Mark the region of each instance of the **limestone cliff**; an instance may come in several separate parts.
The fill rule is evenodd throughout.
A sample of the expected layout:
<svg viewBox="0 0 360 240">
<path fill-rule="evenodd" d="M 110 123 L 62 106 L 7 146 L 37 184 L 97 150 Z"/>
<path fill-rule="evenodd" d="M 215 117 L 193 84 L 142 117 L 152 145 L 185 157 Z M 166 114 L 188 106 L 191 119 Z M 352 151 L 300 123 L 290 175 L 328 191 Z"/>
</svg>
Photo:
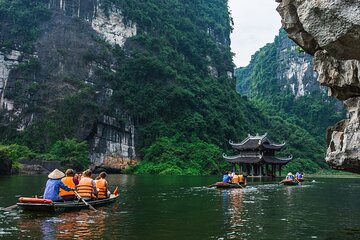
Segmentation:
<svg viewBox="0 0 360 240">
<path fill-rule="evenodd" d="M 49 19 L 39 25 L 39 35 L 34 43 L 34 50 L 30 53 L 22 50 L 21 44 L 0 48 L 0 104 L 2 132 L 0 136 L 4 139 L 21 134 L 25 129 L 40 136 L 44 133 L 47 139 L 37 146 L 31 145 L 39 151 L 43 150 L 47 142 L 53 141 L 51 134 L 55 135 L 55 126 L 64 126 L 60 136 L 88 141 L 90 153 L 89 157 L 94 165 L 121 169 L 130 164 L 136 159 L 135 146 L 135 130 L 133 120 L 120 105 L 113 107 L 110 112 L 105 106 L 110 105 L 113 90 L 110 83 L 101 76 L 103 70 L 114 72 L 117 63 L 112 54 L 113 48 L 117 47 L 122 48 L 127 38 L 136 35 L 136 25 L 130 21 L 124 22 L 123 17 L 119 9 L 112 4 L 105 10 L 101 5 L 100 1 L 92 0 L 71 1 L 63 0 L 49 0 L 47 6 L 51 14 Z M 5 27 L 1 27 L 2 33 L 6 37 Z"/>
<path fill-rule="evenodd" d="M 328 146 L 327 150 L 326 161 L 334 168 L 353 172 L 360 173 L 360 117 L 359 113 L 360 105 L 360 84 L 359 80 L 360 76 L 359 72 L 360 62 L 360 6 L 358 1 L 354 0 L 347 1 L 327 0 L 276 0 L 280 3 L 277 9 L 282 17 L 282 23 L 284 28 L 288 33 L 290 38 L 296 42 L 306 51 L 314 55 L 314 67 L 319 75 L 319 82 L 323 85 L 329 87 L 329 95 L 336 97 L 344 102 L 348 112 L 348 118 L 338 123 L 333 127 L 329 128 L 327 134 L 327 140 Z"/>
</svg>

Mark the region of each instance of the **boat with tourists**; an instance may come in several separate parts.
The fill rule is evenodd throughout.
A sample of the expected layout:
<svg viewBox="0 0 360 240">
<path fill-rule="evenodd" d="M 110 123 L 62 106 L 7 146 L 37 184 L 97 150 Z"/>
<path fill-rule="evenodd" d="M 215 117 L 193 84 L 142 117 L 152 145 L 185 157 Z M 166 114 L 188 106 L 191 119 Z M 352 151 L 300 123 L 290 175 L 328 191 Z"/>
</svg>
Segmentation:
<svg viewBox="0 0 360 240">
<path fill-rule="evenodd" d="M 221 182 L 217 182 L 214 184 L 212 185 L 215 186 L 217 188 L 225 189 L 234 188 L 245 188 L 246 186 L 246 184 L 237 184 L 233 183 Z"/>
<path fill-rule="evenodd" d="M 117 194 L 111 194 L 109 198 L 101 199 L 88 200 L 86 203 L 80 200 L 57 202 L 50 200 L 41 198 L 21 197 L 20 196 L 19 201 L 16 205 L 21 209 L 25 211 L 38 211 L 53 212 L 72 211 L 87 208 L 91 205 L 92 207 L 96 206 L 100 206 L 114 203 L 118 199 L 119 195 Z"/>
<path fill-rule="evenodd" d="M 292 186 L 299 185 L 299 182 L 295 180 L 289 179 L 285 179 L 287 180 L 281 180 L 283 181 L 279 182 L 286 186 Z"/>
</svg>

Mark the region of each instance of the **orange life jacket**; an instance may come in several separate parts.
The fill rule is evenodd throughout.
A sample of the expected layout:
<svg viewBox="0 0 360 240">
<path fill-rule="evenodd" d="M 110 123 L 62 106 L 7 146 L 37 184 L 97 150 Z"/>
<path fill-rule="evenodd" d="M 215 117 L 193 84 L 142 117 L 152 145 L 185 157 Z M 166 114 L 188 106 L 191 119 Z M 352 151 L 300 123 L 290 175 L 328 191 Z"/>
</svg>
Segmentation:
<svg viewBox="0 0 360 240">
<path fill-rule="evenodd" d="M 240 176 L 238 175 L 234 175 L 231 181 L 231 182 L 235 184 L 239 183 L 240 179 Z"/>
<path fill-rule="evenodd" d="M 73 177 L 65 177 L 60 180 L 67 186 L 71 188 L 75 188 L 75 184 L 73 180 Z M 67 191 L 61 188 L 60 189 L 59 195 L 63 197 L 64 196 L 73 196 L 75 195 L 74 191 Z"/>
<path fill-rule="evenodd" d="M 239 175 L 239 183 L 246 184 L 245 179 L 243 175 Z"/>
<path fill-rule="evenodd" d="M 96 180 L 95 179 L 96 185 L 97 190 L 98 188 L 98 198 L 100 199 L 107 198 L 107 182 L 106 180 L 101 178 L 102 179 Z"/>
<path fill-rule="evenodd" d="M 77 191 L 81 197 L 94 198 L 95 198 L 94 194 L 93 193 L 93 179 L 88 177 L 82 177 L 79 183 L 76 187 Z"/>
</svg>

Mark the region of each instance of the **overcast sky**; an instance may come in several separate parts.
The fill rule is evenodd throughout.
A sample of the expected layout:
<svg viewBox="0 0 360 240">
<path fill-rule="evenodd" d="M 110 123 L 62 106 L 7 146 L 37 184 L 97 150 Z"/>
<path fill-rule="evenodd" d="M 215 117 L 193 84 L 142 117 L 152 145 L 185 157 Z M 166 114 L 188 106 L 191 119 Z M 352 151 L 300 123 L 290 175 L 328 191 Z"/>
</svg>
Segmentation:
<svg viewBox="0 0 360 240">
<path fill-rule="evenodd" d="M 234 60 L 237 67 L 246 66 L 249 62 L 252 54 L 267 43 L 272 42 L 277 34 L 281 26 L 281 19 L 276 10 L 275 10 L 278 4 L 273 0 L 229 0 L 229 5 L 234 22 L 234 30 L 231 36 L 231 46 L 232 52 L 236 54 Z"/>
</svg>

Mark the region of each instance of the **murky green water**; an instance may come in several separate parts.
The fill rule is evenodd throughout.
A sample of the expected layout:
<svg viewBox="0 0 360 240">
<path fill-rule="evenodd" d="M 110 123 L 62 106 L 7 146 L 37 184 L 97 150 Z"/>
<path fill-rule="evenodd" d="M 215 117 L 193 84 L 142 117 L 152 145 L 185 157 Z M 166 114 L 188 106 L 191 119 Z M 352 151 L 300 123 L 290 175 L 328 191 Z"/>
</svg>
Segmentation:
<svg viewBox="0 0 360 240">
<path fill-rule="evenodd" d="M 360 179 L 336 179 L 316 178 L 314 182 L 309 181 L 301 186 L 286 187 L 280 186 L 275 182 L 262 181 L 250 182 L 251 187 L 244 189 L 220 190 L 203 187 L 219 180 L 215 177 L 193 176 L 140 176 L 112 175 L 107 178 L 112 188 L 116 185 L 120 186 L 121 197 L 117 203 L 106 207 L 98 207 L 99 211 L 95 213 L 89 210 L 84 210 L 77 212 L 44 214 L 19 212 L 6 212 L 0 211 L 0 238 L 17 239 L 179 239 L 350 239 L 360 239 Z M 0 178 L 0 207 L 14 205 L 19 195 L 41 195 L 47 177 L 41 176 L 13 176 Z"/>
</svg>

